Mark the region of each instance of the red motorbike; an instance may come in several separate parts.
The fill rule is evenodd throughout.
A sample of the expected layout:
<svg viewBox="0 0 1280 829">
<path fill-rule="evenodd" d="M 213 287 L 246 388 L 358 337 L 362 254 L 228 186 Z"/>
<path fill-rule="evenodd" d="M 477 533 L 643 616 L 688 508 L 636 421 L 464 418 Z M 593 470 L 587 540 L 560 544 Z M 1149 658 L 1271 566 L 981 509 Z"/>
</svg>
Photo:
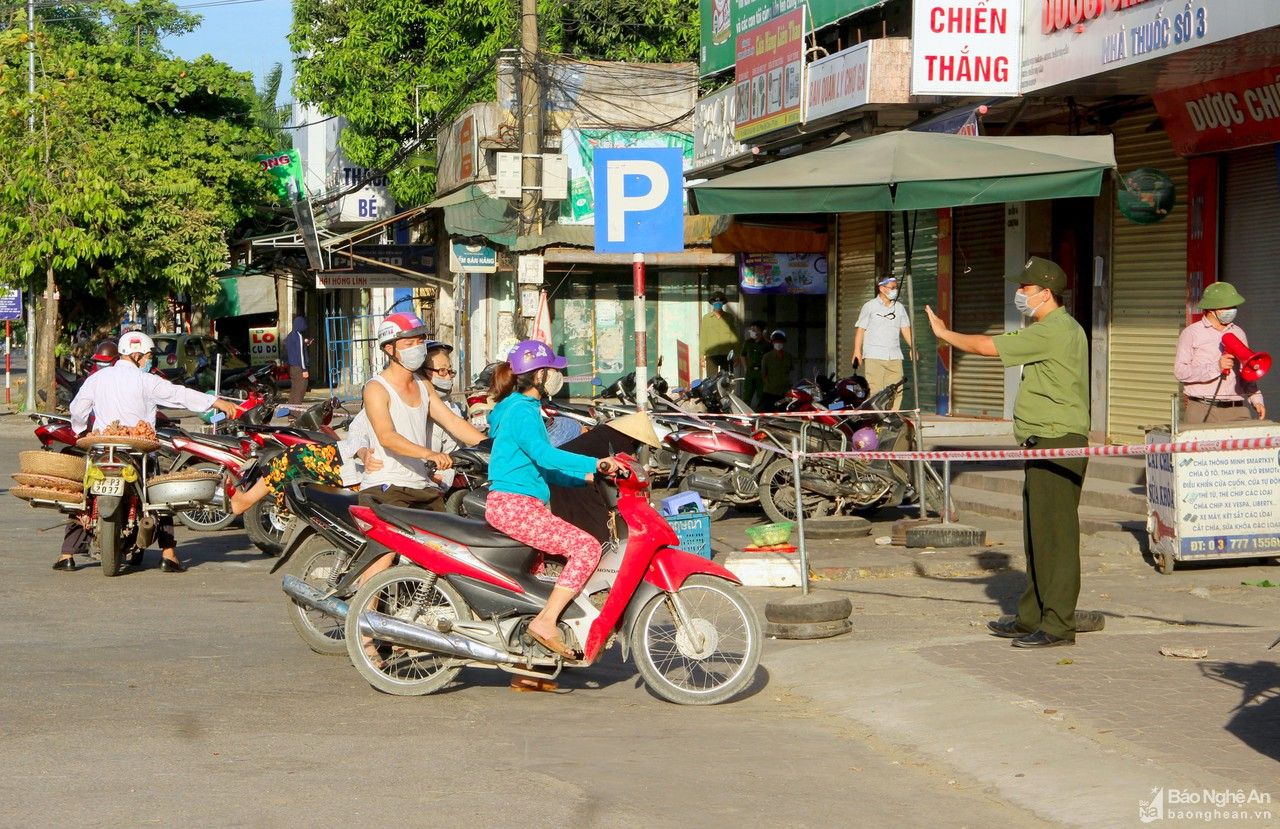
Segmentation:
<svg viewBox="0 0 1280 829">
<path fill-rule="evenodd" d="M 681 704 L 711 704 L 729 700 L 755 679 L 762 637 L 759 619 L 736 587 L 736 576 L 712 562 L 676 548 L 677 536 L 648 501 L 649 481 L 639 461 L 620 454 L 625 470 L 612 484 L 600 475 L 596 481 L 618 517 L 618 538 L 607 544 L 598 568 L 563 616 L 559 626 L 565 643 L 583 655 L 569 662 L 533 641 L 526 631 L 528 622 L 544 607 L 555 581 L 552 572 L 532 573 L 538 552 L 498 532 L 485 523 L 446 514 L 387 506 L 353 507 L 349 510 L 371 549 L 399 555 L 406 562 L 371 577 L 352 598 L 346 620 L 347 651 L 359 673 L 378 690 L 395 695 L 422 695 L 445 688 L 464 666 L 485 667 L 544 680 L 554 678 L 565 667 L 589 667 L 617 640 L 625 660 L 634 652 L 642 679 L 657 696 Z"/>
</svg>

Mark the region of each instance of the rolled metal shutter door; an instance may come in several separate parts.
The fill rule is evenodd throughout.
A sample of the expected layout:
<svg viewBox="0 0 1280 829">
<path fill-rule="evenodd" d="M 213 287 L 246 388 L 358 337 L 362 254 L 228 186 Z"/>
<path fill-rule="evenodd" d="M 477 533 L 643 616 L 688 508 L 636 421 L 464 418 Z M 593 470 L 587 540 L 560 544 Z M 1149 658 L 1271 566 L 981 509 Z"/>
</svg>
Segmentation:
<svg viewBox="0 0 1280 829">
<path fill-rule="evenodd" d="M 996 335 L 1004 332 L 1004 206 L 999 204 L 956 209 L 954 213 L 954 330 L 964 333 Z M 1003 418 L 1005 372 L 1000 359 L 963 353 L 953 348 L 952 414 Z"/>
<path fill-rule="evenodd" d="M 937 307 L 937 210 L 910 212 L 907 220 L 914 231 L 912 246 L 912 276 L 915 307 L 913 311 L 913 330 L 919 356 L 920 409 L 926 412 L 936 412 L 937 343 L 924 311 L 925 304 Z M 893 213 L 891 241 L 893 272 L 900 275 L 905 267 L 906 237 L 902 213 Z M 910 385 L 903 399 L 905 407 L 913 405 L 916 399 Z M 906 306 L 907 296 L 906 285 L 900 282 L 900 301 Z M 910 380 L 909 361 L 904 359 L 904 370 Z"/>
<path fill-rule="evenodd" d="M 833 362 L 838 376 L 848 374 L 854 343 L 856 322 L 862 305 L 874 296 L 874 287 L 876 263 L 876 239 L 878 214 L 870 213 L 840 214 L 837 227 L 838 265 L 836 285 L 837 295 L 837 353 Z"/>
<path fill-rule="evenodd" d="M 1247 335 L 1250 348 L 1256 351 L 1265 351 L 1280 359 L 1280 234 L 1275 225 L 1280 209 L 1280 162 L 1277 144 L 1234 152 L 1225 159 L 1222 252 L 1219 279 L 1233 284 L 1247 300 L 1240 310 L 1239 323 Z M 1275 367 L 1258 382 L 1272 413 L 1268 416 L 1274 420 L 1280 412 L 1280 367 Z"/>
<path fill-rule="evenodd" d="M 1173 372 L 1177 340 L 1186 320 L 1187 226 L 1187 163 L 1176 155 L 1163 129 L 1150 129 L 1156 116 L 1152 110 L 1118 120 L 1114 127 L 1116 154 L 1121 176 L 1143 166 L 1161 170 L 1174 181 L 1177 202 L 1171 214 L 1158 223 L 1146 225 L 1134 223 L 1113 210 L 1112 306 L 1108 347 L 1108 442 L 1117 443 L 1141 442 L 1147 426 L 1170 423 L 1170 398 L 1179 391 Z"/>
</svg>

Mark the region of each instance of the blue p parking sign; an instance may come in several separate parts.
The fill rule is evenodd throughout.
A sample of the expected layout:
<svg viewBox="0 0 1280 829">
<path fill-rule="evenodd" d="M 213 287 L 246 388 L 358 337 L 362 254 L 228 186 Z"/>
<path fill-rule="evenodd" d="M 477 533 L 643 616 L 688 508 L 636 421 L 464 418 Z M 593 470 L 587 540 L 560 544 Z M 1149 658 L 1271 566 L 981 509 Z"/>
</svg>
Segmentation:
<svg viewBox="0 0 1280 829">
<path fill-rule="evenodd" d="M 683 154 L 678 148 L 598 148 L 594 155 L 594 189 L 596 197 L 595 232 L 595 251 L 603 253 L 647 253 L 678 252 L 683 250 Z"/>
</svg>

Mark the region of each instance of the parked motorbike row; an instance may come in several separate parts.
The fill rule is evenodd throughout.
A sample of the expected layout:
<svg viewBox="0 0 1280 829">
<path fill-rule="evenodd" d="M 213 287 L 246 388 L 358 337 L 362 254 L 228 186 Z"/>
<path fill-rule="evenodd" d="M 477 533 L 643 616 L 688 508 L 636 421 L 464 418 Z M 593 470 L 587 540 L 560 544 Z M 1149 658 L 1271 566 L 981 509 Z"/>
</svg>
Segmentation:
<svg viewBox="0 0 1280 829">
<path fill-rule="evenodd" d="M 659 373 L 648 381 L 648 409 L 664 448 L 644 455 L 649 473 L 666 479 L 668 488 L 698 492 L 713 519 L 723 518 L 730 508 L 761 508 L 770 521 L 794 520 L 802 509 L 806 518 L 866 513 L 918 503 L 912 467 L 900 461 L 863 461 L 857 458 L 823 459 L 803 458 L 800 475 L 801 504 L 797 506 L 794 468 L 788 453 L 794 438 L 803 452 L 918 449 L 914 422 L 898 413 L 882 413 L 891 407 L 901 382 L 870 396 L 866 381 L 858 376 L 835 379 L 833 375 L 800 382 L 784 396 L 784 412 L 813 412 L 804 419 L 754 411 L 736 394 L 733 374 L 725 369 L 687 389 L 672 391 Z M 635 410 L 636 377 L 632 372 L 612 383 L 590 407 L 549 402 L 543 406 L 546 418 L 567 417 L 588 427 Z M 484 490 L 487 458 L 481 449 L 461 461 L 473 489 Z M 928 504 L 941 510 L 944 493 L 942 481 L 933 469 L 926 466 L 925 485 Z M 476 515 L 483 497 L 461 493 L 452 497 L 451 512 Z M 483 389 L 477 386 L 468 397 L 474 424 L 477 410 L 483 410 Z M 701 418 L 702 412 L 734 417 Z"/>
</svg>

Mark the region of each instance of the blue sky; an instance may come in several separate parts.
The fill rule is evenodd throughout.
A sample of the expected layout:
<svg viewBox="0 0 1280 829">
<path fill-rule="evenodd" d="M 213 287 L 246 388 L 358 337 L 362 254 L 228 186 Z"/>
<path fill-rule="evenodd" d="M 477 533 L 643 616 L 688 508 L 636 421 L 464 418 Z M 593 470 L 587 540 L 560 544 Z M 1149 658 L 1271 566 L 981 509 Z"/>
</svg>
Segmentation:
<svg viewBox="0 0 1280 829">
<path fill-rule="evenodd" d="M 291 52 L 287 37 L 292 22 L 292 3 L 288 0 L 259 0 L 223 6 L 198 7 L 212 0 L 178 0 L 177 4 L 201 15 L 204 20 L 197 30 L 185 36 L 169 39 L 165 45 L 180 57 L 191 59 L 207 53 L 239 70 L 252 72 L 256 83 L 275 62 L 284 64 L 284 75 L 279 100 L 281 104 L 293 101 L 290 89 L 292 79 Z"/>
</svg>

